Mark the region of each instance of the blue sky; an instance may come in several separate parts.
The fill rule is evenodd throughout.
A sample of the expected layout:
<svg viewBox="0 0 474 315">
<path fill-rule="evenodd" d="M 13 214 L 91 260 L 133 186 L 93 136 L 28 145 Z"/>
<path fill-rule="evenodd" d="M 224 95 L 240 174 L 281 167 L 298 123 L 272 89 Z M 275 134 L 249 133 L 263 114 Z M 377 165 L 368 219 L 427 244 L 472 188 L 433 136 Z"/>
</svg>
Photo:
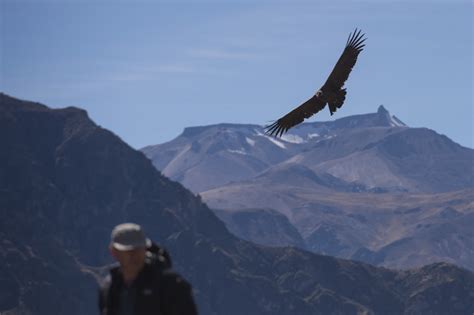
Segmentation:
<svg viewBox="0 0 474 315">
<path fill-rule="evenodd" d="M 348 35 L 356 27 L 362 28 L 369 40 L 346 84 L 348 95 L 344 105 L 332 118 L 326 110 L 313 117 L 309 121 L 325 121 L 350 115 L 372 112 L 381 104 L 410 126 L 431 128 L 465 146 L 473 147 L 473 5 L 470 1 L 216 1 L 1 1 L 1 64 L 0 90 L 12 96 L 40 102 L 52 107 L 78 106 L 85 109 L 96 123 L 114 132 L 135 148 L 168 141 L 180 134 L 185 127 L 226 122 L 264 124 L 281 116 L 313 95 L 326 79 L 342 51 Z"/>
</svg>

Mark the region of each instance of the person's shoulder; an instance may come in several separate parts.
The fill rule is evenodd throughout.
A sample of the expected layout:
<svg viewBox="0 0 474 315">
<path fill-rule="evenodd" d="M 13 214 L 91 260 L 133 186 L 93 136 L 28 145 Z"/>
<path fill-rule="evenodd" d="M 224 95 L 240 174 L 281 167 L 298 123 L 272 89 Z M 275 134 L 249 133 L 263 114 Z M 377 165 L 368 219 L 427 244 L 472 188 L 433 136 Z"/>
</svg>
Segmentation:
<svg viewBox="0 0 474 315">
<path fill-rule="evenodd" d="M 167 267 L 167 265 L 163 265 L 156 255 L 147 255 L 145 262 L 146 269 L 145 273 L 152 273 L 156 275 L 154 278 L 161 286 L 168 289 L 185 290 L 191 290 L 191 286 L 189 282 L 172 268 Z"/>
<path fill-rule="evenodd" d="M 166 314 L 186 314 L 193 315 L 197 314 L 197 308 L 194 300 L 192 287 L 188 281 L 178 273 L 171 269 L 167 269 L 162 272 L 161 281 L 162 292 L 165 301 L 168 301 L 165 306 Z"/>
<path fill-rule="evenodd" d="M 178 273 L 172 269 L 167 269 L 162 271 L 161 280 L 164 286 L 168 288 L 173 288 L 180 291 L 189 291 L 191 290 L 191 286 L 189 282 L 182 276 Z"/>
<path fill-rule="evenodd" d="M 171 280 L 178 282 L 186 282 L 186 281 L 179 273 L 172 269 L 166 269 L 162 271 L 162 276 L 164 279 Z"/>
</svg>

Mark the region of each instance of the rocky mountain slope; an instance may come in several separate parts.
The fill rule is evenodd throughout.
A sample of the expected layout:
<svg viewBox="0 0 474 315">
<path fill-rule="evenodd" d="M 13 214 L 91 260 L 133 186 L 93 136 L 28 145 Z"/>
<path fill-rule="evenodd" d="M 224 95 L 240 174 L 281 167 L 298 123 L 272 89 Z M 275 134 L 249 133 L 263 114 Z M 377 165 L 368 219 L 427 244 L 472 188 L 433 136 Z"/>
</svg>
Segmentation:
<svg viewBox="0 0 474 315">
<path fill-rule="evenodd" d="M 277 211 L 270 209 L 247 209 L 231 211 L 225 210 L 218 210 L 214 209 L 213 212 L 224 222 L 231 233 L 242 239 L 248 240 L 259 239 L 259 244 L 271 246 L 280 246 L 284 244 L 301 248 L 305 248 L 305 242 L 297 230 L 289 221 L 287 217 Z"/>
<path fill-rule="evenodd" d="M 472 175 L 474 168 L 472 161 L 474 157 L 473 150 L 458 145 L 446 137 L 426 128 L 409 128 L 396 117 L 392 115 L 381 105 L 376 113 L 346 117 L 330 122 L 305 123 L 294 128 L 280 139 L 266 136 L 262 126 L 254 125 L 222 124 L 200 127 L 186 128 L 183 133 L 171 141 L 163 144 L 148 146 L 141 149 L 165 175 L 196 192 L 201 192 L 222 186 L 228 183 L 250 179 L 278 164 L 288 165 L 295 164 L 306 166 L 314 171 L 326 173 L 349 183 L 361 185 L 368 189 L 416 192 L 441 192 L 474 187 Z"/>
<path fill-rule="evenodd" d="M 193 135 L 192 142 L 221 148 L 213 152 L 195 151 L 191 172 L 188 164 L 176 168 L 184 177 L 173 177 L 185 185 L 192 183 L 191 188 L 199 193 L 212 208 L 230 211 L 234 217 L 237 210 L 269 208 L 285 215 L 304 240 L 302 247 L 318 253 L 357 259 L 376 264 L 400 268 L 416 267 L 435 261 L 449 261 L 474 270 L 474 247 L 469 226 L 474 226 L 473 214 L 473 198 L 474 150 L 462 147 L 446 137 L 426 128 L 410 128 L 381 106 L 376 113 L 346 117 L 330 122 L 305 123 L 293 129 L 282 140 L 264 136 L 262 126 L 238 125 L 219 125 L 199 127 L 200 133 Z M 233 232 L 242 237 L 263 244 L 294 245 L 294 237 L 287 234 L 290 229 L 280 229 L 272 237 L 265 233 L 274 222 L 267 211 L 266 219 L 260 217 L 261 232 L 254 227 L 246 233 L 246 224 L 237 225 L 229 216 L 220 215 Z M 143 151 L 154 161 L 154 165 L 166 173 L 176 159 L 189 160 L 189 151 L 179 149 L 168 156 L 168 163 L 162 159 L 163 152 L 179 144 L 183 147 L 190 144 L 185 132 L 173 140 L 162 145 L 146 147 Z M 262 167 L 251 173 L 241 171 L 242 159 L 260 159 Z M 208 174 L 214 179 L 218 177 L 221 184 L 206 185 Z M 224 168 L 214 156 L 227 156 Z M 261 159 L 262 156 L 276 156 L 275 161 Z M 257 235 L 266 235 L 265 241 Z M 273 151 L 266 152 L 268 145 Z M 234 171 L 240 175 L 235 178 Z"/>
<path fill-rule="evenodd" d="M 163 243 L 170 251 L 177 269 L 192 282 L 201 314 L 420 314 L 473 313 L 474 307 L 471 302 L 474 295 L 474 273 L 450 264 L 439 263 L 403 272 L 374 267 L 367 264 L 313 254 L 293 248 L 274 248 L 259 246 L 232 236 L 221 221 L 192 193 L 161 175 L 143 154 L 132 149 L 112 133 L 94 124 L 84 111 L 76 108 L 50 109 L 43 105 L 19 100 L 0 94 L 0 257 L 0 314 L 96 314 L 96 279 L 111 261 L 106 249 L 110 231 L 115 224 L 125 221 L 132 221 L 142 224 L 150 237 Z"/>
<path fill-rule="evenodd" d="M 254 125 L 221 124 L 215 126 L 186 128 L 178 138 L 167 144 L 145 147 L 142 151 L 151 158 L 155 166 L 167 176 L 182 183 L 191 190 L 197 192 L 220 186 L 231 181 L 242 180 L 252 177 L 274 164 L 285 160 L 291 156 L 291 144 L 284 145 L 281 141 L 266 138 L 261 127 Z"/>
</svg>

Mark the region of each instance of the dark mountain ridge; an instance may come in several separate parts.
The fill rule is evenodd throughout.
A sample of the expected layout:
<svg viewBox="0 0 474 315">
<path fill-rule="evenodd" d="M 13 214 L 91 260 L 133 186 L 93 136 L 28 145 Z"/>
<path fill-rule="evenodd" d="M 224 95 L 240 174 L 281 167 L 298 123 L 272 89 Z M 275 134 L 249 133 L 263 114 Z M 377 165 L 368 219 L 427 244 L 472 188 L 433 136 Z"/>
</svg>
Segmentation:
<svg viewBox="0 0 474 315">
<path fill-rule="evenodd" d="M 111 262 L 106 249 L 112 227 L 124 221 L 133 221 L 143 225 L 149 236 L 165 245 L 170 251 L 177 269 L 193 283 L 200 314 L 363 314 L 472 313 L 474 309 L 470 299 L 474 293 L 474 274 L 450 264 L 435 264 L 418 269 L 403 272 L 373 267 L 369 265 L 310 253 L 292 248 L 271 248 L 260 246 L 235 238 L 199 198 L 178 184 L 161 175 L 143 154 L 132 149 L 112 133 L 93 124 L 84 111 L 70 108 L 55 110 L 0 94 L 0 240 L 0 312 L 8 314 L 96 314 L 96 278 L 105 265 Z M 455 295 L 456 300 L 443 298 Z"/>
</svg>

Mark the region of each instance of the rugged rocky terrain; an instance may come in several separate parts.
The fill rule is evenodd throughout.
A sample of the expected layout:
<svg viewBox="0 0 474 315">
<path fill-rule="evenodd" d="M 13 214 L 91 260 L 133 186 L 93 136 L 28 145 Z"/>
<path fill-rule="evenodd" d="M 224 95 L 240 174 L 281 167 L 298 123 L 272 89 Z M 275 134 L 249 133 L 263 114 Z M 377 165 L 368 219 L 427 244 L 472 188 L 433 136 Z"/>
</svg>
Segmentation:
<svg viewBox="0 0 474 315">
<path fill-rule="evenodd" d="M 451 191 L 474 187 L 473 174 L 474 151 L 456 144 L 447 137 L 425 128 L 410 128 L 390 113 L 381 105 L 376 113 L 346 117 L 330 122 L 305 123 L 292 129 L 280 139 L 266 136 L 262 126 L 255 125 L 223 124 L 186 128 L 181 135 L 167 143 L 148 146 L 141 149 L 165 175 L 180 182 L 186 187 L 195 192 L 203 192 L 229 183 L 251 179 L 276 166 L 280 169 L 294 165 L 304 166 L 317 173 L 329 174 L 345 182 L 357 185 L 366 190 L 420 192 L 426 193 Z"/>
<path fill-rule="evenodd" d="M 258 239 L 259 244 L 271 246 L 278 246 L 284 244 L 301 248 L 305 248 L 305 243 L 301 236 L 294 226 L 290 223 L 287 217 L 277 211 L 270 209 L 247 209 L 231 211 L 225 210 L 218 210 L 214 209 L 213 212 L 224 222 L 231 233 L 243 239 L 248 240 Z"/>
<path fill-rule="evenodd" d="M 83 110 L 70 108 L 52 110 L 43 105 L 16 99 L 0 93 L 0 263 L 0 314 L 96 314 L 96 296 L 97 278 L 111 261 L 106 249 L 111 228 L 116 224 L 125 221 L 133 221 L 142 224 L 150 237 L 163 243 L 170 251 L 177 269 L 192 282 L 201 314 L 445 314 L 473 313 L 474 273 L 450 264 L 438 263 L 404 272 L 375 267 L 362 263 L 314 254 L 294 248 L 275 248 L 260 246 L 234 237 L 200 199 L 177 183 L 161 175 L 143 154 L 132 149 L 112 133 L 94 124 Z"/>
<path fill-rule="evenodd" d="M 200 194 L 211 208 L 220 209 L 219 215 L 236 235 L 266 245 L 295 245 L 295 235 L 289 228 L 273 227 L 280 214 L 284 214 L 305 241 L 301 247 L 319 253 L 360 260 L 374 264 L 399 268 L 418 267 L 432 262 L 443 261 L 455 263 L 474 271 L 474 235 L 469 226 L 474 226 L 473 184 L 474 150 L 460 146 L 446 137 L 426 128 L 410 128 L 380 105 L 376 113 L 346 117 L 330 122 L 305 123 L 293 129 L 280 140 L 265 136 L 262 126 L 226 124 L 188 128 L 174 140 L 160 145 L 146 147 L 142 150 L 154 161 L 154 165 L 167 175 Z M 235 221 L 236 212 L 262 208 L 273 209 L 258 219 L 261 231 L 255 221 Z M 232 215 L 221 215 L 225 209 Z M 270 216 L 275 211 L 280 212 L 274 217 Z"/>
</svg>

